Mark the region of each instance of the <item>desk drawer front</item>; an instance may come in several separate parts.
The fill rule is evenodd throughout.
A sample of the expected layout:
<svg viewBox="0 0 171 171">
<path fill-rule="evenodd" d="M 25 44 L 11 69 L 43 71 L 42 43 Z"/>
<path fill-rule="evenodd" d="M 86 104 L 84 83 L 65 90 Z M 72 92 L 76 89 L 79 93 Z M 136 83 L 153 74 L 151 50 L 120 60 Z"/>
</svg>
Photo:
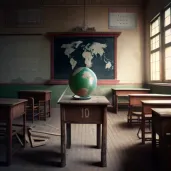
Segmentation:
<svg viewBox="0 0 171 171">
<path fill-rule="evenodd" d="M 80 123 L 102 123 L 103 115 L 104 108 L 103 107 L 95 106 L 66 106 L 61 108 L 62 111 L 64 116 L 64 120 L 67 122 Z"/>
<path fill-rule="evenodd" d="M 171 97 L 161 96 L 162 97 L 156 96 L 152 96 L 140 97 L 142 96 L 138 97 L 140 96 L 134 97 L 136 96 L 131 96 L 129 100 L 129 104 L 134 106 L 137 105 L 142 106 L 142 102 L 140 101 L 145 100 L 171 100 Z"/>
<path fill-rule="evenodd" d="M 143 90 L 126 90 L 124 91 L 123 89 L 122 91 L 118 91 L 117 90 L 116 95 L 122 95 L 135 94 L 147 94 L 150 92 Z"/>
<path fill-rule="evenodd" d="M 19 93 L 18 97 L 19 95 L 19 98 L 26 99 L 29 97 L 33 97 L 35 101 L 44 100 L 45 100 L 45 93 L 37 93 L 27 92 L 29 93 L 26 92 L 24 93 Z"/>
<path fill-rule="evenodd" d="M 170 104 L 152 104 L 154 105 L 150 104 L 152 105 L 148 104 L 144 104 L 146 105 L 143 105 L 143 114 L 152 114 L 152 108 L 169 108 L 170 106 Z"/>
<path fill-rule="evenodd" d="M 161 128 L 164 135 L 166 133 L 171 133 L 171 118 L 161 118 L 157 116 L 158 117 L 154 116 L 152 122 L 154 122 L 155 131 L 158 133 L 160 133 Z"/>
<path fill-rule="evenodd" d="M 51 99 L 51 93 L 49 92 L 47 93 L 45 93 L 45 101 L 47 101 Z"/>
<path fill-rule="evenodd" d="M 23 115 L 23 114 L 25 111 L 25 104 L 23 103 L 21 104 L 19 104 L 13 107 L 12 110 L 12 117 L 13 119 L 18 117 L 22 115 Z"/>
</svg>

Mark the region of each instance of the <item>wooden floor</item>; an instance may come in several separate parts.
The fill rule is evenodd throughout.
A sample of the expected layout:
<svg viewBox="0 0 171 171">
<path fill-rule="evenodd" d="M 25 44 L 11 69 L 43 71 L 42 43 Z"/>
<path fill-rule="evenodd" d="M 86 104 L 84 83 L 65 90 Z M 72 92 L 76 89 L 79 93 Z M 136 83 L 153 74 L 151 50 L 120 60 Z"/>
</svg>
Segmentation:
<svg viewBox="0 0 171 171">
<path fill-rule="evenodd" d="M 44 171 L 54 171 L 58 170 L 65 171 L 150 171 L 157 170 L 157 164 L 154 168 L 151 155 L 151 144 L 141 145 L 141 141 L 137 138 L 136 134 L 138 129 L 137 127 L 129 128 L 126 123 L 126 111 L 121 111 L 117 115 L 110 112 L 108 112 L 108 116 L 107 145 L 108 146 L 107 153 L 107 167 L 103 168 L 98 165 L 100 160 L 100 150 L 93 147 L 95 146 L 96 140 L 96 129 L 95 125 L 72 125 L 72 146 L 70 150 L 67 150 L 67 164 L 65 168 L 59 168 L 60 156 L 60 137 L 52 137 L 46 146 L 39 147 L 35 148 L 31 148 L 28 146 L 23 150 L 18 151 L 13 157 L 13 161 L 11 167 L 0 167 L 0 170 L 5 171 L 33 171 L 37 170 Z M 57 108 L 52 110 L 52 117 L 48 121 L 34 122 L 37 124 L 37 128 L 39 128 L 43 130 L 55 132 L 60 131 L 60 121 L 59 108 Z M 48 124 L 58 128 L 57 130 L 47 125 Z"/>
</svg>

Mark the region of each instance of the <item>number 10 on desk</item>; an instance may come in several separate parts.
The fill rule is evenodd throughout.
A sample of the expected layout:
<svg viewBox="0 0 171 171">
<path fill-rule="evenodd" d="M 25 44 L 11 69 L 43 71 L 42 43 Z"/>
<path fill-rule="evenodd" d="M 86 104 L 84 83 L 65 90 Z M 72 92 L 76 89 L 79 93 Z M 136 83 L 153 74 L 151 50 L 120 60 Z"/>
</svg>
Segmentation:
<svg viewBox="0 0 171 171">
<path fill-rule="evenodd" d="M 82 113 L 81 117 L 84 118 L 89 118 L 90 112 L 89 113 L 89 108 L 82 108 L 81 111 L 81 115 Z"/>
</svg>

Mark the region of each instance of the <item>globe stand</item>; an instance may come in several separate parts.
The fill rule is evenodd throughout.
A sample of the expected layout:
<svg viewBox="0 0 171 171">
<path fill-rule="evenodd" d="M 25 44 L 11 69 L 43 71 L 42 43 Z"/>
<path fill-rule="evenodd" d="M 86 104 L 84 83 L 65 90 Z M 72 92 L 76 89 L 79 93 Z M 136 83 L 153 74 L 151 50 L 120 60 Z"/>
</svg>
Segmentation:
<svg viewBox="0 0 171 171">
<path fill-rule="evenodd" d="M 73 99 L 78 100 L 87 100 L 91 99 L 91 96 L 82 97 L 77 95 L 73 95 L 73 97 L 72 95 Z"/>
</svg>

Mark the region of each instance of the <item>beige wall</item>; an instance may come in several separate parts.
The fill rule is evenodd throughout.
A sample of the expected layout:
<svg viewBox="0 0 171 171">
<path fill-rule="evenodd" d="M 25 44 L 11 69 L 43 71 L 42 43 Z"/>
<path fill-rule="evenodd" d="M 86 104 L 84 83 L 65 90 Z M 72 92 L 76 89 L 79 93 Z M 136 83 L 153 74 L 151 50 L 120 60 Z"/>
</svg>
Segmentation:
<svg viewBox="0 0 171 171">
<path fill-rule="evenodd" d="M 120 80 L 120 83 L 143 83 L 143 65 L 144 57 L 142 48 L 143 46 L 142 40 L 143 32 L 143 24 L 142 12 L 140 7 L 141 1 L 129 0 L 131 1 L 123 0 L 114 1 L 108 0 L 101 0 L 95 1 L 87 0 L 86 13 L 86 22 L 89 27 L 95 27 L 96 31 L 107 32 L 114 32 L 121 31 L 121 34 L 118 39 L 117 56 L 117 68 L 118 80 Z M 84 13 L 83 12 L 83 1 L 66 1 L 58 1 L 62 4 L 53 4 L 57 1 L 52 1 L 43 0 L 44 4 L 40 4 L 40 1 L 36 0 L 35 6 L 32 0 L 28 2 L 32 2 L 30 8 L 36 7 L 37 8 L 41 8 L 43 13 L 43 24 L 37 27 L 18 27 L 15 25 L 11 25 L 10 26 L 10 21 L 6 22 L 9 24 L 8 27 L 5 23 L 5 19 L 6 13 L 11 14 L 14 9 L 21 8 L 25 8 L 24 5 L 19 5 L 22 7 L 17 7 L 13 4 L 11 9 L 1 9 L 0 14 L 0 33 L 35 33 L 58 32 L 66 32 L 77 26 L 82 26 Z M 108 29 L 108 11 L 109 7 L 118 10 L 127 10 L 138 13 L 138 25 L 136 29 L 132 30 L 116 30 Z M 46 53 L 48 59 L 50 62 L 50 55 L 48 48 Z M 39 54 L 35 54 L 35 58 L 39 58 L 40 52 Z M 47 42 L 48 41 L 42 39 L 46 45 Z M 50 71 L 47 71 L 46 75 L 49 75 Z M 7 3 L 7 0 L 3 2 Z M 26 49 L 20 49 L 23 51 Z M 25 41 L 27 42 L 27 38 Z M 70 3 L 70 5 L 67 4 Z M 2 55 L 5 56 L 5 54 Z"/>
<path fill-rule="evenodd" d="M 145 73 L 145 78 L 146 82 L 149 82 L 150 78 L 149 63 L 149 59 L 150 45 L 149 38 L 150 34 L 149 30 L 150 32 L 150 21 L 171 1 L 168 0 L 150 0 L 147 7 L 145 17 L 146 15 L 145 22 L 145 31 L 146 33 L 145 38 L 146 36 L 145 46 L 146 50 L 145 57 L 146 60 L 145 65 L 144 67 L 146 68 Z"/>
</svg>

